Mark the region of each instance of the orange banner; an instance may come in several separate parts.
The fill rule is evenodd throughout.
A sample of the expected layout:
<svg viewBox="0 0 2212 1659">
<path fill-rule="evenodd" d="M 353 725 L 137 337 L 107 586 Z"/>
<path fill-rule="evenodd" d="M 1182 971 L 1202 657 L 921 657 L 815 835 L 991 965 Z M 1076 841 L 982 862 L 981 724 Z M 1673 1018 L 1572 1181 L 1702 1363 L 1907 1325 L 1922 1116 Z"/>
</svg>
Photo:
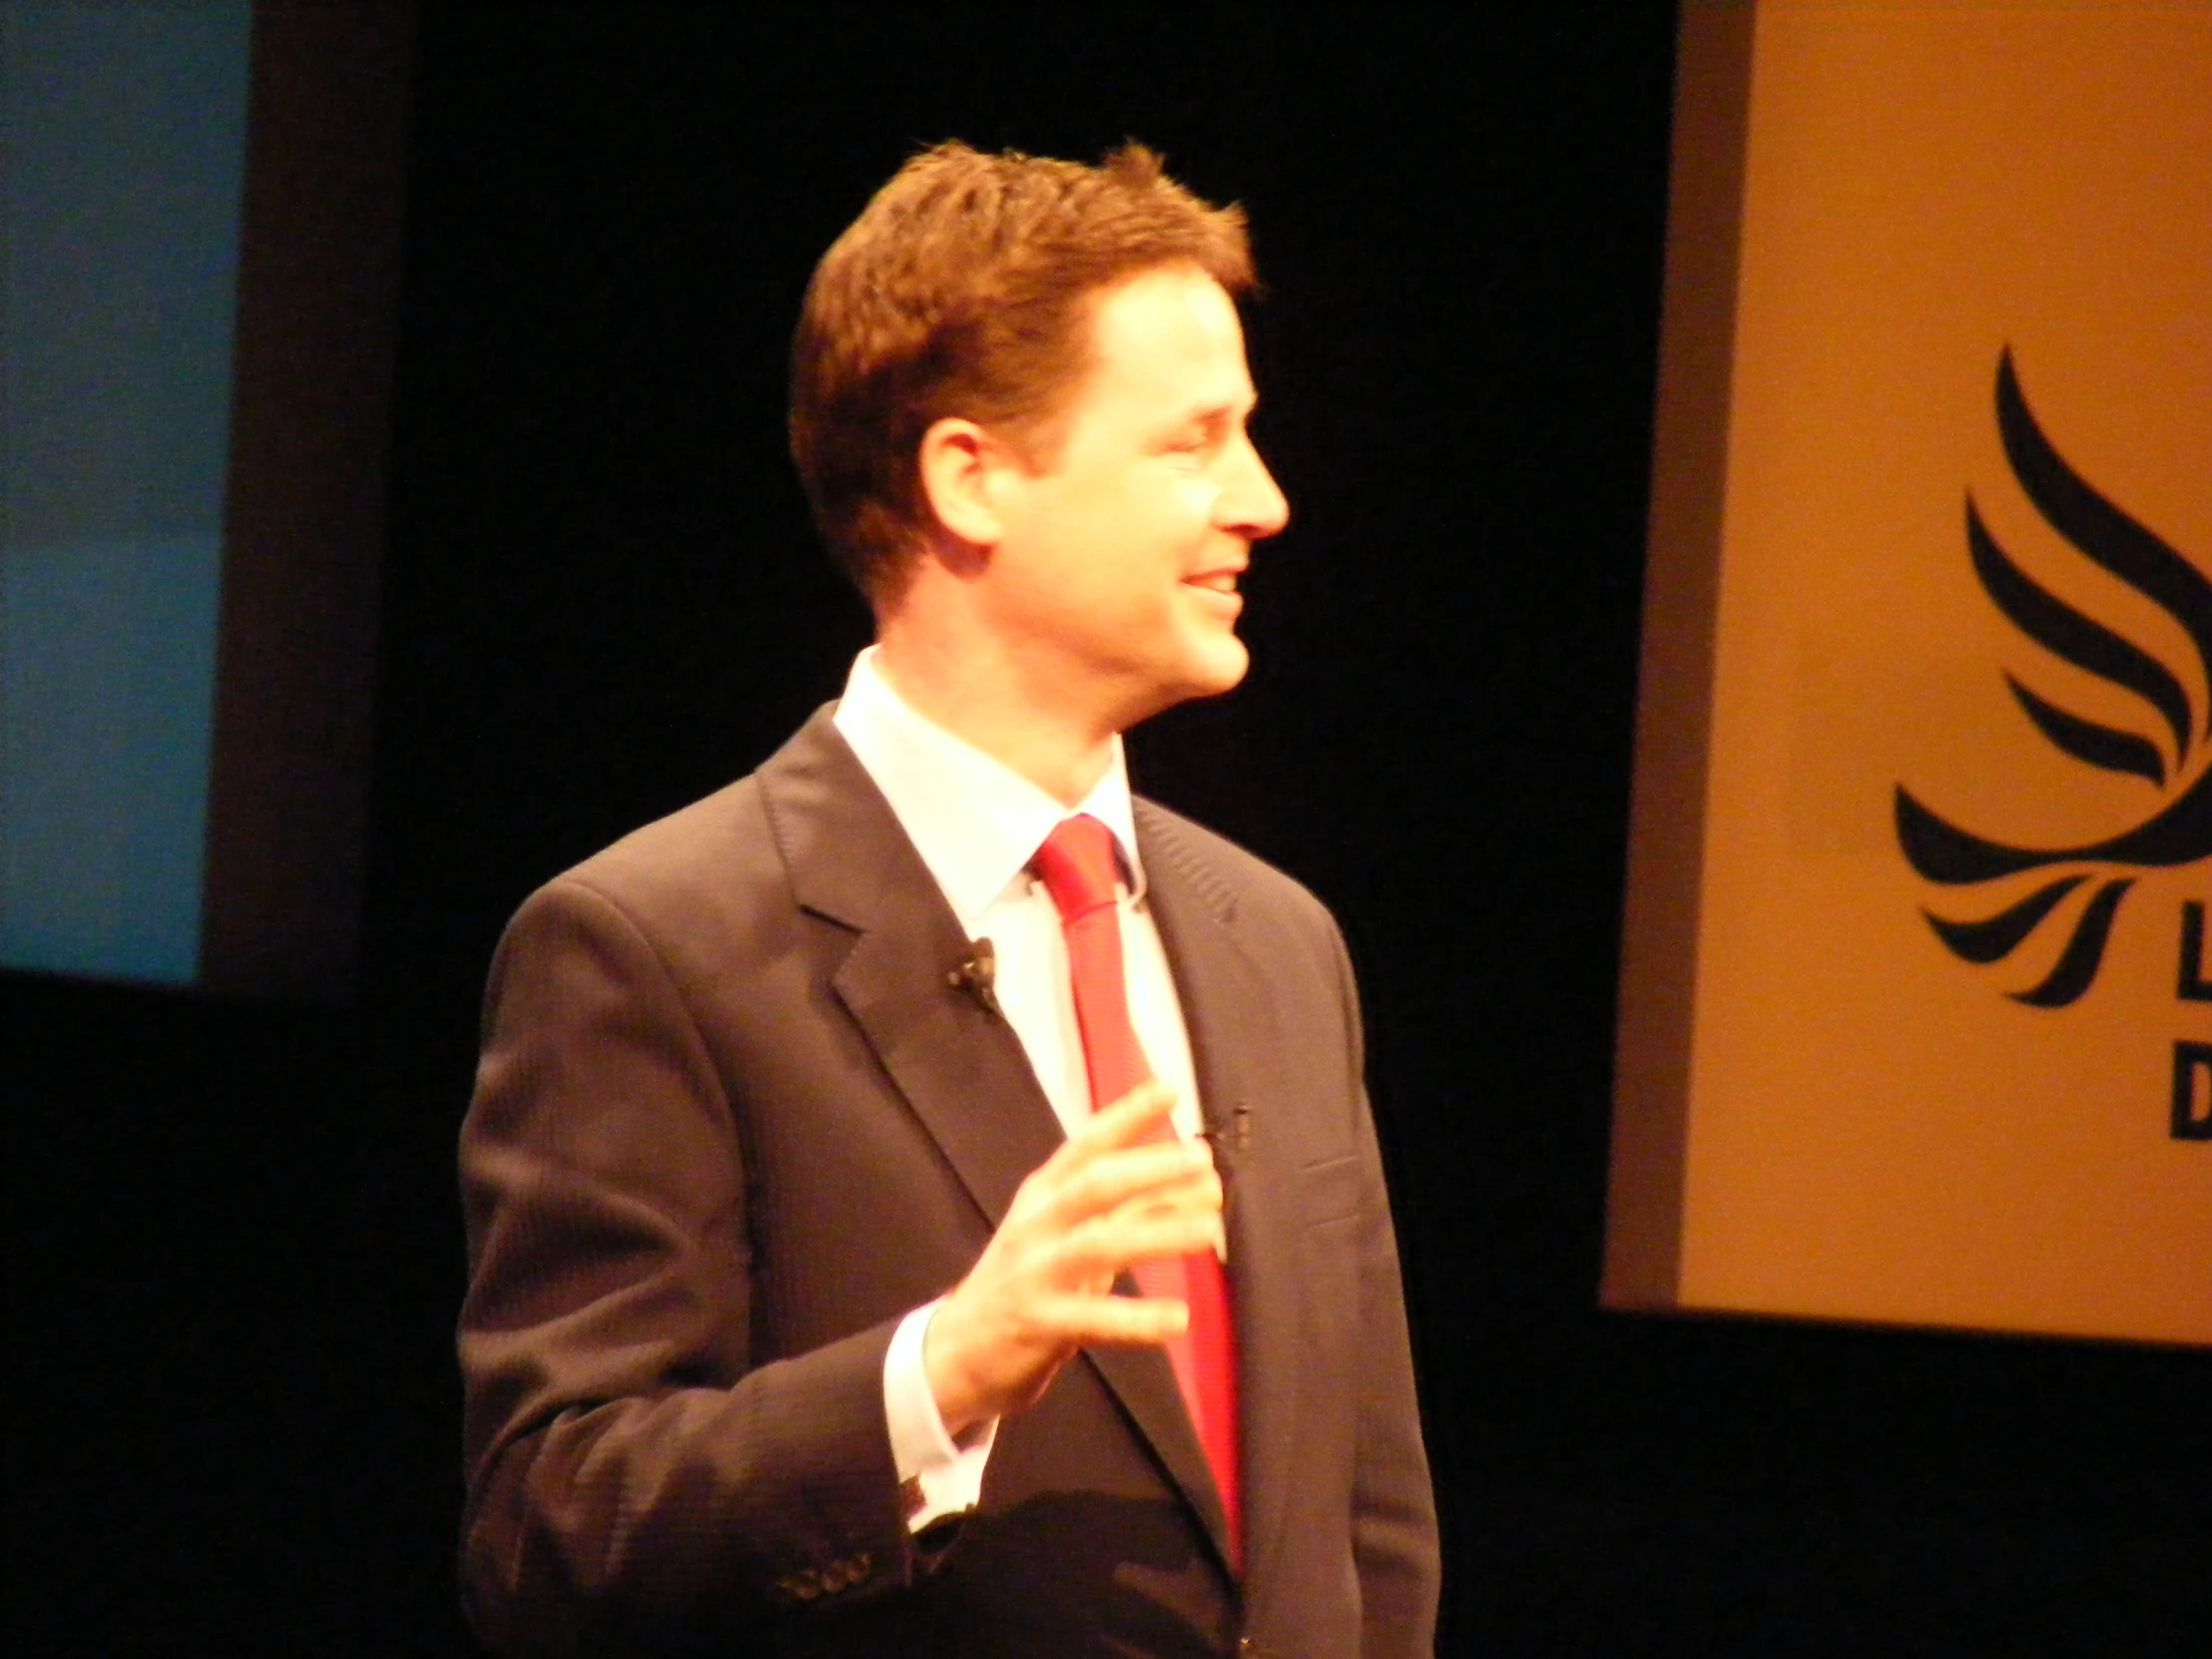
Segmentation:
<svg viewBox="0 0 2212 1659">
<path fill-rule="evenodd" d="M 1762 6 L 1685 12 L 1605 1297 L 1609 1303 L 2196 1343 L 2212 1343 L 2212 6 Z"/>
</svg>

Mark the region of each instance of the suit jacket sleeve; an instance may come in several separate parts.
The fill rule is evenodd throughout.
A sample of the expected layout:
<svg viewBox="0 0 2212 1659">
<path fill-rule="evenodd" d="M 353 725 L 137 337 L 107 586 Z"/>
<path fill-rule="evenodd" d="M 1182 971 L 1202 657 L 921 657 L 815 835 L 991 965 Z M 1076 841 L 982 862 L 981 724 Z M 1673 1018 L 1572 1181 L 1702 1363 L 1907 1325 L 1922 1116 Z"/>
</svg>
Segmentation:
<svg viewBox="0 0 2212 1659">
<path fill-rule="evenodd" d="M 1357 1436 L 1352 1516 L 1354 1555 L 1361 1585 L 1362 1651 L 1366 1659 L 1407 1659 L 1432 1656 L 1440 1574 L 1440 1558 L 1431 1481 L 1420 1430 L 1400 1270 L 1373 1118 L 1366 1092 L 1360 1010 L 1352 973 L 1341 938 L 1332 929 L 1340 983 L 1352 1038 L 1352 1084 L 1358 1104 L 1359 1155 L 1364 1179 L 1362 1262 L 1363 1339 L 1359 1350 L 1364 1380 Z"/>
<path fill-rule="evenodd" d="M 894 1321 L 789 1358 L 759 1354 L 740 1121 L 675 980 L 639 925 L 611 898 L 572 874 L 533 896 L 502 938 L 487 996 L 483 1058 L 459 1150 L 472 1275 L 460 1327 L 468 1497 L 462 1541 L 464 1594 L 479 1631 L 501 1650 L 549 1653 L 709 1640 L 780 1610 L 808 1613 L 907 1582 L 915 1568 L 884 1423 L 880 1376 Z"/>
</svg>

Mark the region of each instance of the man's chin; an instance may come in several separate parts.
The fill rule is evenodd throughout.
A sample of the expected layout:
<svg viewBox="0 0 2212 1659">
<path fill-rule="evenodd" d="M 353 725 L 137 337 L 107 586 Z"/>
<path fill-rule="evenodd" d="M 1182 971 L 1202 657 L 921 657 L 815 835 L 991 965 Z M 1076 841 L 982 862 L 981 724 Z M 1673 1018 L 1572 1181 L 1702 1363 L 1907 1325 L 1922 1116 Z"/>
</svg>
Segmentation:
<svg viewBox="0 0 2212 1659">
<path fill-rule="evenodd" d="M 1127 701 L 1120 712 L 1119 728 L 1125 730 L 1183 703 L 1214 698 L 1232 690 L 1244 680 L 1250 659 L 1242 643 L 1230 638 L 1226 651 L 1219 642 L 1209 642 L 1205 651 L 1186 654 L 1171 673 L 1153 672 L 1146 677 L 1150 684 Z"/>
<path fill-rule="evenodd" d="M 1245 678 L 1250 666 L 1249 650 L 1234 634 L 1227 634 L 1193 651 L 1186 665 L 1185 685 L 1176 701 L 1203 699 L 1220 696 L 1236 688 Z"/>
<path fill-rule="evenodd" d="M 1217 671 L 1214 683 L 1204 695 L 1217 696 L 1232 690 L 1242 683 L 1250 668 L 1250 652 L 1241 640 L 1231 634 L 1215 654 Z"/>
</svg>

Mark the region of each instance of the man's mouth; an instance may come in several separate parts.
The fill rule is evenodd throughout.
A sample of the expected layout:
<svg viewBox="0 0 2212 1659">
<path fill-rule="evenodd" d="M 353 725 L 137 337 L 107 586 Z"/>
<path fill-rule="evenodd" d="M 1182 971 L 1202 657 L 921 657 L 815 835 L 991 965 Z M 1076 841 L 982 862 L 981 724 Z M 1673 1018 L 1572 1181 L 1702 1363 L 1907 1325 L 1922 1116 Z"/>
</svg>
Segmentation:
<svg viewBox="0 0 2212 1659">
<path fill-rule="evenodd" d="M 1204 588 L 1214 592 L 1234 596 L 1238 591 L 1237 585 L 1240 572 L 1235 570 L 1219 570 L 1198 574 L 1184 579 L 1186 584 Z"/>
</svg>

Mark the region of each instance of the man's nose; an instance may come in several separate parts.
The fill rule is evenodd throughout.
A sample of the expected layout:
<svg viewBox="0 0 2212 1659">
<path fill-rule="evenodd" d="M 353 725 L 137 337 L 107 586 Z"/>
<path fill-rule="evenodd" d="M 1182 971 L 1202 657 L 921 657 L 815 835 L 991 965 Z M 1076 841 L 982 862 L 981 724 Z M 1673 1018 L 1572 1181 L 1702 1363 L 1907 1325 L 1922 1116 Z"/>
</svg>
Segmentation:
<svg viewBox="0 0 2212 1659">
<path fill-rule="evenodd" d="M 1254 542 L 1280 533 L 1287 525 L 1290 514 L 1288 501 L 1248 436 L 1237 443 L 1216 511 L 1223 528 Z"/>
</svg>

